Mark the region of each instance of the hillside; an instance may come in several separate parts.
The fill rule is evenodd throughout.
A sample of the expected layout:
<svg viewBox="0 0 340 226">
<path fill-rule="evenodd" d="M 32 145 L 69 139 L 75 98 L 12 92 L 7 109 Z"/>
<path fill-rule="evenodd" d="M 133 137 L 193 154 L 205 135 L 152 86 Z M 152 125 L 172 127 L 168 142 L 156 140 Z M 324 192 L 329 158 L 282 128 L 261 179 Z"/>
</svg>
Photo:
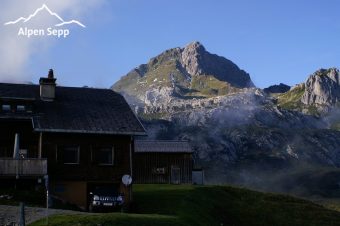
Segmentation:
<svg viewBox="0 0 340 226">
<path fill-rule="evenodd" d="M 286 226 L 340 225 L 340 213 L 325 208 L 321 206 L 305 200 L 294 198 L 289 196 L 257 192 L 244 189 L 225 186 L 201 186 L 169 185 L 134 185 L 134 196 L 135 204 L 134 214 L 125 214 L 117 213 L 93 215 L 83 215 L 59 216 L 51 217 L 48 224 L 52 226 L 62 225 L 66 226 L 77 225 L 122 225 L 137 226 L 146 225 L 184 225 L 191 226 L 222 225 L 253 226 L 258 225 L 264 226 L 269 225 Z M 45 225 L 45 220 L 31 224 L 31 226 Z"/>
</svg>

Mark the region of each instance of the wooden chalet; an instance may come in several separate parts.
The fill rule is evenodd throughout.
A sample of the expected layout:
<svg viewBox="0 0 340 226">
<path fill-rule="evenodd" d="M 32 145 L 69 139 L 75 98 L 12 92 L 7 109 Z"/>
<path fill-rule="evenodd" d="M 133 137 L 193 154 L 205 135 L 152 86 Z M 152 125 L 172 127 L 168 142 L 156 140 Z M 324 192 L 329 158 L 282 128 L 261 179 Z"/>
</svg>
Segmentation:
<svg viewBox="0 0 340 226">
<path fill-rule="evenodd" d="M 161 141 L 139 140 L 135 140 L 133 171 L 134 183 L 147 184 L 192 184 L 192 176 L 193 162 L 192 155 L 193 151 L 189 143 L 185 141 Z"/>
<path fill-rule="evenodd" d="M 122 176 L 126 174 L 132 175 L 132 156 L 134 145 L 134 136 L 146 135 L 144 128 L 134 114 L 125 100 L 120 94 L 108 89 L 80 88 L 56 86 L 56 80 L 51 69 L 47 77 L 40 79 L 40 85 L 8 84 L 0 84 L 0 185 L 15 183 L 29 183 L 34 184 L 42 180 L 48 174 L 50 193 L 54 196 L 85 209 L 88 205 L 88 194 L 94 186 L 103 185 L 112 185 L 125 195 L 125 199 L 128 203 L 132 190 L 121 183 Z"/>
</svg>

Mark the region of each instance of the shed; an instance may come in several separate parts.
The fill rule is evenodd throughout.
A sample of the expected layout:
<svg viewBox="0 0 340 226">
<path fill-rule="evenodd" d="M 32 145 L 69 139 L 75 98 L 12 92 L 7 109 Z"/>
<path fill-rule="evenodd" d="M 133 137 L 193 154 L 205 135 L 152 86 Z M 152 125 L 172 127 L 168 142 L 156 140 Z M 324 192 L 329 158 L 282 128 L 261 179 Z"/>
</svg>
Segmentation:
<svg viewBox="0 0 340 226">
<path fill-rule="evenodd" d="M 134 157 L 134 164 L 133 175 L 135 183 L 144 184 L 192 184 L 192 172 L 193 164 L 192 155 L 193 151 L 190 145 L 187 141 L 167 141 L 135 140 Z"/>
</svg>

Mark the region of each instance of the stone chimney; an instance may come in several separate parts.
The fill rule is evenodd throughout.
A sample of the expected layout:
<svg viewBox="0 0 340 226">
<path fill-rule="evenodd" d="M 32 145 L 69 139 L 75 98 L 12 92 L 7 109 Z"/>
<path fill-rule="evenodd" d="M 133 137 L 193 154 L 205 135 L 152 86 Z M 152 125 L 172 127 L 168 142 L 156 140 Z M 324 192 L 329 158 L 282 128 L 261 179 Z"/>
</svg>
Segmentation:
<svg viewBox="0 0 340 226">
<path fill-rule="evenodd" d="M 50 68 L 47 78 L 45 78 L 41 77 L 39 81 L 40 87 L 40 96 L 41 100 L 46 101 L 53 101 L 55 98 L 56 78 L 55 80 L 54 75 L 52 68 L 51 70 Z"/>
</svg>

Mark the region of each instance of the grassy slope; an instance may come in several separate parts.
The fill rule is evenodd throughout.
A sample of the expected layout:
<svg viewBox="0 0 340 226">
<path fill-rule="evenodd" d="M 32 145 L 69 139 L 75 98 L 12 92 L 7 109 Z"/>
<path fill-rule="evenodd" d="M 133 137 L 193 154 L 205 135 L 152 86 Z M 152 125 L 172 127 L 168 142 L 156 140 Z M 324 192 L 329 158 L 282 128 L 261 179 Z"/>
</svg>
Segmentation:
<svg viewBox="0 0 340 226">
<path fill-rule="evenodd" d="M 211 97 L 219 95 L 226 95 L 235 92 L 239 91 L 239 89 L 231 86 L 229 83 L 216 79 L 214 76 L 204 75 L 200 75 L 202 76 L 194 76 L 192 80 L 191 87 L 189 87 L 193 90 L 197 90 L 199 92 L 195 93 L 194 91 L 190 94 L 188 95 L 195 95 L 199 96 L 200 95 L 206 97 Z"/>
<path fill-rule="evenodd" d="M 304 85 L 300 86 L 298 86 L 295 88 L 289 91 L 278 96 L 278 105 L 284 108 L 292 110 L 295 109 L 299 109 L 302 104 L 301 99 L 304 93 L 305 89 Z"/>
<path fill-rule="evenodd" d="M 156 225 L 233 225 L 309 225 L 340 225 L 340 213 L 325 208 L 311 202 L 283 195 L 267 194 L 243 189 L 224 186 L 187 186 L 157 185 L 135 185 L 134 189 L 136 205 L 134 211 L 140 214 L 125 214 L 117 213 L 80 216 L 55 216 L 50 218 L 50 225 L 62 225 L 64 226 L 73 225 Z M 34 226 L 43 225 L 44 220 L 31 224 Z"/>
</svg>

